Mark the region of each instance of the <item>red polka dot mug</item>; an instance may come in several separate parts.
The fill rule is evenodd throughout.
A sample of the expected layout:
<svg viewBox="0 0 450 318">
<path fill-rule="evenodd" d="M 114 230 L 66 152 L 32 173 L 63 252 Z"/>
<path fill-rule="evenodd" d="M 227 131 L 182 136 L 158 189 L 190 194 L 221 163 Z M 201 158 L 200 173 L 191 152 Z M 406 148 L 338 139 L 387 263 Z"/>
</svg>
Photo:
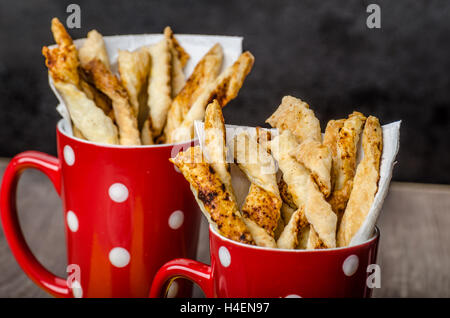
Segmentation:
<svg viewBox="0 0 450 318">
<path fill-rule="evenodd" d="M 370 297 L 373 285 L 371 280 L 372 270 L 370 265 L 376 262 L 379 234 L 378 228 L 372 238 L 362 244 L 350 247 L 318 250 L 304 250 L 270 249 L 239 243 L 221 236 L 210 226 L 210 266 L 193 260 L 182 258 L 173 260 L 162 266 L 155 276 L 149 297 L 164 297 L 168 292 L 170 286 L 174 279 L 181 277 L 189 279 L 199 285 L 206 297 L 232 298 L 236 297 L 253 298 L 275 298 L 282 297 L 297 298 L 304 297 L 311 298 L 334 297 Z"/>
<path fill-rule="evenodd" d="M 188 184 L 181 175 L 168 160 L 179 149 L 189 147 L 193 142 L 175 145 L 161 145 L 132 147 L 101 145 L 75 138 L 65 132 L 63 120 L 57 126 L 57 144 L 58 158 L 38 152 L 30 151 L 19 154 L 11 160 L 4 174 L 0 196 L 1 218 L 6 238 L 17 261 L 28 276 L 39 286 L 54 296 L 65 297 L 147 297 L 155 273 L 166 261 L 181 257 L 193 258 L 196 254 L 200 216 L 200 212 Z M 68 263 L 68 278 L 56 277 L 40 264 L 30 250 L 21 231 L 16 211 L 16 188 L 21 172 L 28 168 L 35 168 L 44 173 L 52 182 L 63 203 Z M 179 283 L 172 295 L 189 297 L 192 286 L 188 281 Z"/>
</svg>

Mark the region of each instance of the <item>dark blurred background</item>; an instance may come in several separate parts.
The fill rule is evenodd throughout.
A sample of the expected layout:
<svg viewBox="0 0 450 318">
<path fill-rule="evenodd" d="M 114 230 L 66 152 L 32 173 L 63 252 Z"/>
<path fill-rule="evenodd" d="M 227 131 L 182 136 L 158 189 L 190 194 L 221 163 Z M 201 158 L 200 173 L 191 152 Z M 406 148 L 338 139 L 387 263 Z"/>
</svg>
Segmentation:
<svg viewBox="0 0 450 318">
<path fill-rule="evenodd" d="M 378 116 L 383 124 L 402 119 L 400 152 L 394 174 L 394 180 L 405 181 L 450 184 L 450 118 L 450 1 L 417 0 L 375 1 L 299 1 L 258 1 L 254 0 L 240 1 L 74 1 L 10 1 L 0 0 L 0 156 L 8 157 L 27 149 L 39 150 L 55 154 L 55 125 L 59 118 L 55 108 L 57 101 L 49 87 L 41 47 L 53 42 L 50 30 L 50 19 L 57 15 L 63 22 L 67 19 L 66 6 L 72 2 L 81 5 L 81 29 L 69 30 L 74 39 L 82 37 L 94 27 L 104 35 L 150 33 L 160 33 L 167 24 L 180 33 L 238 35 L 244 37 L 244 49 L 252 51 L 256 58 L 255 65 L 237 99 L 231 102 L 225 109 L 226 122 L 234 124 L 261 125 L 278 105 L 282 97 L 287 94 L 302 98 L 311 105 L 324 127 L 329 119 L 341 118 L 356 109 L 364 113 Z M 371 2 L 381 5 L 381 29 L 368 29 L 366 25 L 366 8 Z"/>
</svg>

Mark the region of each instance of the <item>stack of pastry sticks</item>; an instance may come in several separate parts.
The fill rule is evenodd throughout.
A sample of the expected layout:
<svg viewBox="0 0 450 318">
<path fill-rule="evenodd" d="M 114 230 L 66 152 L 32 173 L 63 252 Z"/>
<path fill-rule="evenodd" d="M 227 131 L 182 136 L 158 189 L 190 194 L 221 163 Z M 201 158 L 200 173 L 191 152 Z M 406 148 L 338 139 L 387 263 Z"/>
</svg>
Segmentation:
<svg viewBox="0 0 450 318">
<path fill-rule="evenodd" d="M 148 145 L 156 143 L 171 143 L 192 140 L 194 120 L 203 120 L 206 106 L 215 98 L 222 108 L 237 95 L 253 65 L 254 58 L 250 52 L 245 52 L 229 67 L 221 73 L 223 54 L 222 47 L 217 42 L 201 59 L 188 79 L 185 78 L 184 68 L 190 56 L 177 40 L 169 26 L 165 28 L 163 40 L 153 45 L 141 47 L 133 52 L 118 50 L 118 76 L 113 73 L 102 35 L 95 30 L 90 31 L 81 48 L 77 50 L 70 36 L 58 19 L 53 18 L 51 28 L 57 47 L 53 48 L 43 47 L 42 51 L 55 87 L 61 95 L 68 109 L 76 137 L 100 143 L 127 145 Z"/>
<path fill-rule="evenodd" d="M 242 206 L 238 205 L 232 185 L 229 164 L 226 159 L 227 148 L 224 122 L 219 102 L 215 100 L 207 106 L 204 127 L 205 142 L 203 147 L 192 147 L 170 159 L 180 170 L 189 183 L 201 209 L 212 225 L 224 236 L 239 242 L 272 248 L 295 249 L 316 249 L 348 246 L 351 240 L 363 223 L 369 211 L 378 188 L 379 171 L 382 148 L 382 129 L 377 118 L 372 116 L 366 117 L 358 112 L 354 112 L 344 119 L 329 121 L 322 137 L 319 121 L 308 104 L 294 97 L 285 96 L 279 108 L 265 121 L 278 130 L 277 136 L 272 136 L 268 130 L 257 128 L 255 135 L 245 131 L 238 134 L 233 139 L 234 161 L 251 183 Z M 363 159 L 356 165 L 357 148 L 361 137 L 364 154 Z"/>
</svg>

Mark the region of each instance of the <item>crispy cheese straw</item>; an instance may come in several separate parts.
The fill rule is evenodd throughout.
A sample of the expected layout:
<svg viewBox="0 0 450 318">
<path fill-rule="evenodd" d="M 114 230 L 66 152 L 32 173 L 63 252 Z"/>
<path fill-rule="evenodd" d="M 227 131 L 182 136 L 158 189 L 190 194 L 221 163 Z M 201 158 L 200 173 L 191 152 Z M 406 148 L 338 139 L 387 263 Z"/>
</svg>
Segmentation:
<svg viewBox="0 0 450 318">
<path fill-rule="evenodd" d="M 337 139 L 336 152 L 335 156 L 333 159 L 333 169 L 334 188 L 328 200 L 336 214 L 338 215 L 338 220 L 340 220 L 345 209 L 352 189 L 354 176 L 356 167 L 356 163 L 357 147 L 362 129 L 367 118 L 362 114 L 358 112 L 353 112 L 344 122 L 343 126 L 339 130 L 339 135 Z"/>
<path fill-rule="evenodd" d="M 277 247 L 274 237 L 280 216 L 280 212 L 282 201 L 279 193 L 275 175 L 276 171 L 274 160 L 264 147 L 257 143 L 256 139 L 250 137 L 248 133 L 244 132 L 235 137 L 234 152 L 235 150 L 235 159 L 241 170 L 244 172 L 251 183 L 249 191 L 242 208 L 243 216 L 254 224 L 254 226 L 247 224 L 257 245 L 269 247 Z"/>
<path fill-rule="evenodd" d="M 116 76 L 112 74 L 110 70 L 98 59 L 94 59 L 87 64 L 86 69 L 88 71 L 94 82 L 96 87 L 111 99 L 117 124 L 119 128 L 120 144 L 125 145 L 139 145 L 141 144 L 139 132 L 137 126 L 137 120 L 132 107 L 129 102 L 127 93 Z"/>
<path fill-rule="evenodd" d="M 367 118 L 363 132 L 362 143 L 364 152 L 364 156 L 362 160 L 358 165 L 353 182 L 353 187 L 344 213 L 342 219 L 337 236 L 338 246 L 348 246 L 352 239 L 363 223 L 371 207 L 378 189 L 378 183 L 380 176 L 380 162 L 383 145 L 382 140 L 382 129 L 378 119 L 372 115 Z"/>
<path fill-rule="evenodd" d="M 44 46 L 42 52 L 46 59 L 45 63 L 53 80 L 55 87 L 65 101 L 72 121 L 74 126 L 73 129 L 77 137 L 83 137 L 92 141 L 113 144 L 118 143 L 117 130 L 111 119 L 105 115 L 101 109 L 96 106 L 93 97 L 91 100 L 83 91 L 84 83 L 78 71 L 79 63 L 77 50 L 71 38 L 59 20 L 55 17 L 52 21 L 51 29 L 58 47 L 51 49 Z"/>
<path fill-rule="evenodd" d="M 215 170 L 205 161 L 200 148 L 198 146 L 190 148 L 184 152 L 180 152 L 175 158 L 169 160 L 176 165 L 190 184 L 193 193 L 202 211 L 212 225 L 224 236 L 235 241 L 249 244 L 253 244 L 253 240 L 251 235 L 245 224 L 234 200 Z"/>
<path fill-rule="evenodd" d="M 180 92 L 173 100 L 168 113 L 166 125 L 164 131 L 168 143 L 174 142 L 173 135 L 174 130 L 180 126 L 191 107 L 194 102 L 216 78 L 219 73 L 222 64 L 223 56 L 223 51 L 220 44 L 215 44 L 203 57 L 198 63 L 194 69 L 193 72 Z"/>
<path fill-rule="evenodd" d="M 253 65 L 254 59 L 253 55 L 249 52 L 245 52 L 239 56 L 237 61 L 216 78 L 216 80 L 208 86 L 205 90 L 196 100 L 185 117 L 180 127 L 177 128 L 173 133 L 173 142 L 179 142 L 189 140 L 193 137 L 193 125 L 195 120 L 200 120 L 204 117 L 206 105 L 215 98 L 223 108 L 228 102 L 236 97 L 246 77 L 250 71 Z"/>
</svg>

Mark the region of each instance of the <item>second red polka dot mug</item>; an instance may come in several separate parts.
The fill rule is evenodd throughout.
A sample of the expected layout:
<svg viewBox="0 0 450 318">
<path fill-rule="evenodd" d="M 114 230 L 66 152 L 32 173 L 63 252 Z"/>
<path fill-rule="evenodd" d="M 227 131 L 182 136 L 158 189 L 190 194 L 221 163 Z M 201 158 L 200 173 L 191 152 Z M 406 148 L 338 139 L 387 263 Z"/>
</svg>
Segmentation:
<svg viewBox="0 0 450 318">
<path fill-rule="evenodd" d="M 149 297 L 163 297 L 168 294 L 168 289 L 175 278 L 183 277 L 191 280 L 199 285 L 207 297 L 232 298 L 238 297 L 251 298 L 275 298 L 284 297 L 293 298 L 368 297 L 380 276 L 375 272 L 380 268 L 375 264 L 377 254 L 379 235 L 378 228 L 372 238 L 366 242 L 359 245 L 349 247 L 317 250 L 303 250 L 269 249 L 235 242 L 220 235 L 210 225 L 210 250 L 211 266 L 192 260 L 183 258 L 170 261 L 163 266 L 155 276 Z"/>
<path fill-rule="evenodd" d="M 196 254 L 200 216 L 200 212 L 188 185 L 182 176 L 168 160 L 177 151 L 190 146 L 191 142 L 176 145 L 132 146 L 112 146 L 96 144 L 72 137 L 65 133 L 64 121 L 60 121 L 57 127 L 57 142 L 58 158 L 34 151 L 25 152 L 14 157 L 5 171 L 0 196 L 1 217 L 5 235 L 13 253 L 21 267 L 36 284 L 54 296 L 67 297 L 147 297 L 155 273 L 166 261 L 181 257 L 193 258 Z M 63 278 L 53 275 L 40 264 L 30 250 L 21 231 L 16 211 L 16 188 L 21 172 L 28 168 L 35 168 L 47 175 L 52 182 L 63 203 L 68 262 L 68 277 Z M 179 282 L 176 290 L 171 293 L 175 296 L 189 296 L 191 286 L 185 282 Z"/>
</svg>

